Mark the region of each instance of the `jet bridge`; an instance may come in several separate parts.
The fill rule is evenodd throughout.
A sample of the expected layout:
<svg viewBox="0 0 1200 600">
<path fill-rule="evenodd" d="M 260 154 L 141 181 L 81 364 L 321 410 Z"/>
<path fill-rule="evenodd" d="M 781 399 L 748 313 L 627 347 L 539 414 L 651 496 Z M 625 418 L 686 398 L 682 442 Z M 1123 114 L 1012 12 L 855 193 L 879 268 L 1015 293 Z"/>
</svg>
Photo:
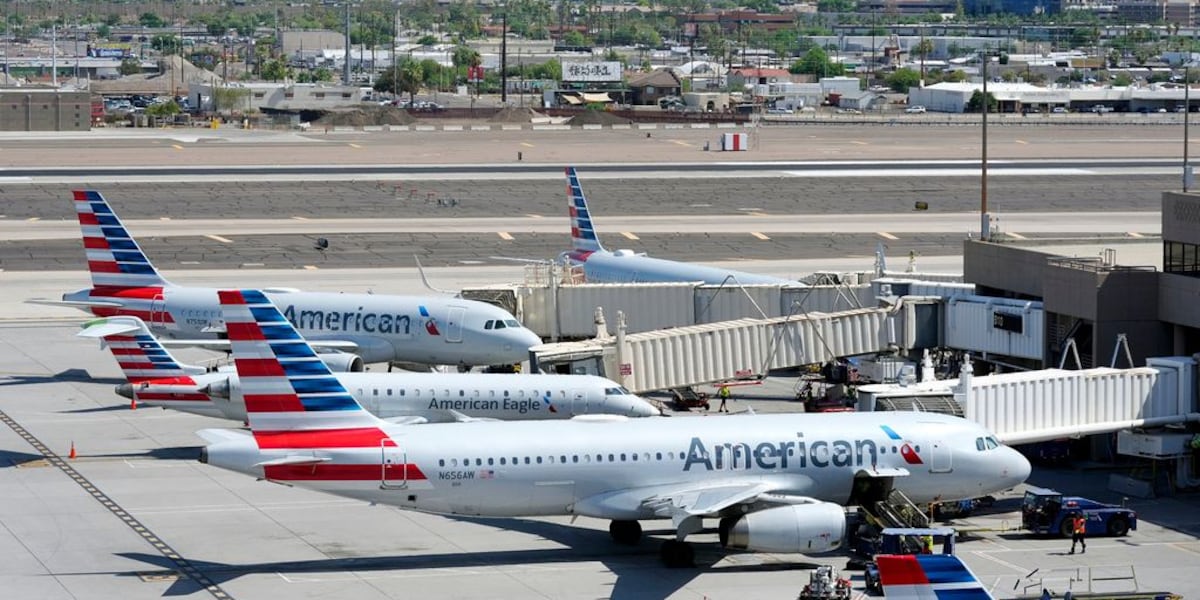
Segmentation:
<svg viewBox="0 0 1200 600">
<path fill-rule="evenodd" d="M 960 378 L 916 383 L 867 385 L 859 387 L 859 410 L 884 410 L 914 406 L 943 407 L 937 412 L 952 412 L 984 425 L 1006 443 L 1017 444 L 1110 432 L 1135 427 L 1158 426 L 1200 420 L 1197 404 L 1196 357 L 1164 357 L 1148 359 L 1146 367 L 1122 369 L 1098 368 L 1079 370 L 1052 369 L 974 377 L 969 360 L 964 363 Z"/>
<path fill-rule="evenodd" d="M 619 313 L 616 337 L 601 336 L 594 340 L 548 344 L 531 349 L 531 363 L 535 370 L 599 374 L 617 380 L 634 393 L 686 387 L 724 380 L 762 378 L 771 370 L 823 363 L 838 358 L 914 348 L 919 338 L 920 313 L 941 299 L 935 298 L 906 298 L 889 308 L 865 308 L 829 313 L 815 313 L 763 319 L 743 319 L 638 333 L 628 333 L 623 313 Z"/>
</svg>

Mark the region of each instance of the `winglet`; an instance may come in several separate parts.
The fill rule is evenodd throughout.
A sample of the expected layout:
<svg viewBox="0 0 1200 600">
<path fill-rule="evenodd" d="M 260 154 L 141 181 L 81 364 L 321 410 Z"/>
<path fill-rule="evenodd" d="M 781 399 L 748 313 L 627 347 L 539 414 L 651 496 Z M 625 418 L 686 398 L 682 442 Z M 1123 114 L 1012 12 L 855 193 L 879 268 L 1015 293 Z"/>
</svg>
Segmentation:
<svg viewBox="0 0 1200 600">
<path fill-rule="evenodd" d="M 958 557 L 944 554 L 927 554 L 923 555 L 880 555 L 876 557 L 880 580 L 887 599 L 910 600 L 950 597 L 960 600 L 995 600 L 992 596 Z"/>
<path fill-rule="evenodd" d="M 571 222 L 572 249 L 576 253 L 585 255 L 598 251 L 604 250 L 595 231 L 586 199 L 574 167 L 566 167 L 567 187 L 569 213 Z"/>
<path fill-rule="evenodd" d="M 93 190 L 74 190 L 74 202 L 81 229 L 88 266 L 94 287 L 123 288 L 135 288 L 171 285 L 158 272 L 100 193 Z"/>
</svg>

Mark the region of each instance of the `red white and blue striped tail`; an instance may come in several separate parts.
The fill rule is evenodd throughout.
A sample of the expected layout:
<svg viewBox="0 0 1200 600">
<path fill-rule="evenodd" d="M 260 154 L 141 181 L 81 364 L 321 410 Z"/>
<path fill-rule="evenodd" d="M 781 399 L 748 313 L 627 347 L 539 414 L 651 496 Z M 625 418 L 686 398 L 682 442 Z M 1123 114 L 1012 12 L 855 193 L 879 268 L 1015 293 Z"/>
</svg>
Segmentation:
<svg viewBox="0 0 1200 600">
<path fill-rule="evenodd" d="M 376 447 L 394 445 L 379 428 L 383 423 L 360 406 L 308 344 L 263 293 L 257 290 L 218 291 L 236 368 L 243 390 L 249 424 L 261 448 Z"/>
<path fill-rule="evenodd" d="M 994 600 L 993 597 L 958 557 L 952 555 L 934 554 L 919 555 L 878 555 L 876 561 L 885 596 L 890 600 Z"/>
<path fill-rule="evenodd" d="M 99 192 L 88 190 L 75 190 L 74 202 L 83 237 L 83 241 L 94 288 L 137 288 L 170 285 L 157 271 Z"/>
<path fill-rule="evenodd" d="M 115 316 L 88 321 L 77 336 L 102 339 L 107 345 L 128 381 L 133 384 L 152 380 L 182 378 L 207 372 L 206 367 L 182 364 L 155 338 L 142 320 L 135 316 Z"/>
<path fill-rule="evenodd" d="M 603 250 L 593 225 L 586 199 L 574 167 L 566 167 L 568 206 L 569 210 L 573 252 L 585 256 L 590 253 Z"/>
</svg>

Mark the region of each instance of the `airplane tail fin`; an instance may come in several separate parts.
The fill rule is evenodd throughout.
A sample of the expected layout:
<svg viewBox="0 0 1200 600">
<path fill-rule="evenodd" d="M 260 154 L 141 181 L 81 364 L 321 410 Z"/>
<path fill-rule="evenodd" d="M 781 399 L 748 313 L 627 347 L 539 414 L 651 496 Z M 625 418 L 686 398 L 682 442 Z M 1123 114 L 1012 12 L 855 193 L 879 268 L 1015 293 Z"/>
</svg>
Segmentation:
<svg viewBox="0 0 1200 600">
<path fill-rule="evenodd" d="M 77 335 L 81 337 L 102 339 L 108 346 L 128 381 L 133 384 L 153 380 L 176 378 L 205 373 L 206 367 L 182 364 L 153 336 L 144 322 L 136 316 L 115 316 L 88 321 Z"/>
<path fill-rule="evenodd" d="M 958 600 L 995 600 L 974 575 L 957 556 L 940 554 L 918 555 L 878 555 L 876 561 L 885 596 L 889 599 L 908 600 L 933 600 L 947 598 Z"/>
<path fill-rule="evenodd" d="M 374 447 L 395 446 L 379 428 L 383 422 L 362 408 L 309 345 L 262 292 L 257 290 L 218 291 L 236 369 L 243 388 L 248 423 L 261 448 Z"/>
<path fill-rule="evenodd" d="M 158 272 L 129 233 L 100 193 L 92 190 L 77 190 L 73 192 L 78 219 L 81 227 L 85 252 L 94 288 L 135 288 L 170 285 Z"/>
<path fill-rule="evenodd" d="M 586 199 L 574 167 L 567 167 L 565 171 L 568 185 L 567 190 L 569 202 L 569 210 L 573 251 L 579 253 L 589 253 L 604 250 L 594 229 Z"/>
</svg>

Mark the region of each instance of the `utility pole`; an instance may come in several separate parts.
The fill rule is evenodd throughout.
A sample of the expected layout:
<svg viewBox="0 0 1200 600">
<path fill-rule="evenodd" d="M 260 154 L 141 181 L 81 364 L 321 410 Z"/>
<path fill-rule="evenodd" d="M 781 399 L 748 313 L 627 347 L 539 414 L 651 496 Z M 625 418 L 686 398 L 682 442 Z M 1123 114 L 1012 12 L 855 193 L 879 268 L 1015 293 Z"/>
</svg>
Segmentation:
<svg viewBox="0 0 1200 600">
<path fill-rule="evenodd" d="M 987 202 L 987 181 L 988 153 L 987 130 L 989 106 L 987 89 L 988 81 L 988 74 L 987 69 L 990 57 L 985 46 L 982 56 L 983 61 L 981 70 L 983 81 L 982 113 L 981 176 L 980 214 L 981 218 L 981 240 L 986 241 L 990 240 L 990 221 Z"/>
<path fill-rule="evenodd" d="M 351 70 L 350 66 L 351 52 L 351 27 L 350 22 L 351 10 L 350 1 L 344 3 L 345 10 L 344 21 L 344 36 L 345 58 L 343 69 L 343 85 L 347 86 L 351 86 Z"/>
<path fill-rule="evenodd" d="M 501 64 L 501 98 L 502 104 L 507 104 L 507 10 L 507 6 L 501 3 L 501 7 L 503 11 L 502 16 Z"/>
</svg>

